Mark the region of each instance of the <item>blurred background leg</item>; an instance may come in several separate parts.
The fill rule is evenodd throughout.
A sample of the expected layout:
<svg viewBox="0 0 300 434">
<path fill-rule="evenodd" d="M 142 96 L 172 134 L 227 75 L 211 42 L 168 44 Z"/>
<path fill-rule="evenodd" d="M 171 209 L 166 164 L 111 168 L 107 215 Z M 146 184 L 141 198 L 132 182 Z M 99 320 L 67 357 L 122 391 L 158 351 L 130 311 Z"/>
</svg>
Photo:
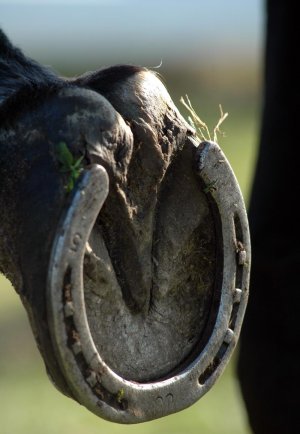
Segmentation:
<svg viewBox="0 0 300 434">
<path fill-rule="evenodd" d="M 250 300 L 242 333 L 238 371 L 251 425 L 256 434 L 291 434 L 300 432 L 299 393 L 299 339 L 300 335 L 299 316 L 300 293 L 299 282 L 300 251 L 299 244 L 299 215 L 296 209 L 300 197 L 299 166 L 299 144 L 297 138 L 297 117 L 299 68 L 296 64 L 295 31 L 297 25 L 296 20 L 295 2 L 284 0 L 267 0 L 267 35 L 266 40 L 264 106 L 263 112 L 260 148 L 249 212 L 253 254 Z"/>
</svg>

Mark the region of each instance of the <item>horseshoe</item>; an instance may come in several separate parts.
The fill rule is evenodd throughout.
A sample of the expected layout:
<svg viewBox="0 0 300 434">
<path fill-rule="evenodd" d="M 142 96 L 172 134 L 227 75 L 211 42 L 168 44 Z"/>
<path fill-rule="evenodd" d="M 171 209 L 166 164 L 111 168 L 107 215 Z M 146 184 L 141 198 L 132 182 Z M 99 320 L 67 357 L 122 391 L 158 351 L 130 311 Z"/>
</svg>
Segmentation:
<svg viewBox="0 0 300 434">
<path fill-rule="evenodd" d="M 176 412 L 192 404 L 208 391 L 223 371 L 237 342 L 248 296 L 250 246 L 246 214 L 241 194 L 227 160 L 217 144 L 210 142 L 204 142 L 198 145 L 196 154 L 197 171 L 199 178 L 199 188 L 205 189 L 217 235 L 218 276 L 214 290 L 211 318 L 206 327 L 202 343 L 199 343 L 191 358 L 167 376 L 150 381 L 132 381 L 119 375 L 106 363 L 97 347 L 97 335 L 93 336 L 88 319 L 95 306 L 86 306 L 83 277 L 84 261 L 87 250 L 87 244 L 98 215 L 108 194 L 109 184 L 107 173 L 103 167 L 95 165 L 85 171 L 73 195 L 71 203 L 64 213 L 56 234 L 50 261 L 47 292 L 49 322 L 52 338 L 62 371 L 76 399 L 94 413 L 103 418 L 120 423 L 133 423 L 142 422 Z M 242 264 L 236 247 L 239 242 L 243 245 Z"/>
</svg>

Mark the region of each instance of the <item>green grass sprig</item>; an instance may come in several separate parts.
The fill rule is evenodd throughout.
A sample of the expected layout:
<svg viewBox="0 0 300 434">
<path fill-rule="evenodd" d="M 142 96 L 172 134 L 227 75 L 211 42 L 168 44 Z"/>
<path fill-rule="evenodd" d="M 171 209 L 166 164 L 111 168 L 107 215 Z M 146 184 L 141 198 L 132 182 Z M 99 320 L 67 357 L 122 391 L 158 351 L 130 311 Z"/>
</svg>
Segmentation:
<svg viewBox="0 0 300 434">
<path fill-rule="evenodd" d="M 74 187 L 76 181 L 80 175 L 81 171 L 83 170 L 82 161 L 84 157 L 82 156 L 77 159 L 73 156 L 66 143 L 62 141 L 58 143 L 57 150 L 57 158 L 61 166 L 60 171 L 68 175 L 68 179 L 65 188 L 68 193 L 72 191 Z"/>
</svg>

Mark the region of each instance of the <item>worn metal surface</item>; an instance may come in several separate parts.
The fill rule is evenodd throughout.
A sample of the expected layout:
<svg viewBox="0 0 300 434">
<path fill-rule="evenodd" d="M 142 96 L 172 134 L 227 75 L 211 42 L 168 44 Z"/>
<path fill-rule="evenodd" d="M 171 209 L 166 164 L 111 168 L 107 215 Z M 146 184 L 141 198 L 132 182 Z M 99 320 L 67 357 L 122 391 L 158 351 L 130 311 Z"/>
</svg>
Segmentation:
<svg viewBox="0 0 300 434">
<path fill-rule="evenodd" d="M 210 204 L 211 216 L 214 221 L 217 234 L 216 249 L 219 264 L 218 277 L 214 291 L 214 309 L 216 314 L 213 323 L 206 323 L 206 332 L 209 336 L 205 347 L 194 350 L 192 358 L 182 365 L 179 356 L 177 369 L 161 378 L 159 374 L 150 381 L 133 381 L 115 372 L 103 359 L 103 355 L 97 348 L 98 334 L 91 331 L 89 319 L 91 312 L 99 310 L 99 304 L 87 304 L 83 278 L 84 258 L 92 254 L 88 241 L 99 212 L 108 192 L 108 179 L 104 169 L 96 165 L 85 172 L 60 225 L 53 248 L 49 269 L 48 292 L 50 327 L 62 371 L 76 399 L 96 414 L 108 420 L 123 423 L 137 423 L 163 416 L 180 410 L 192 404 L 210 389 L 223 370 L 237 342 L 248 296 L 250 257 L 250 245 L 246 214 L 240 191 L 233 173 L 224 155 L 215 143 L 194 143 L 190 138 L 190 145 L 196 148 L 196 171 L 199 177 L 199 188 L 206 192 L 206 197 Z M 117 340 L 116 332 L 113 328 L 111 332 L 112 347 Z M 101 302 L 101 281 L 97 299 Z M 151 359 L 151 354 L 144 353 L 143 357 Z M 202 273 L 206 270 L 199 270 L 199 279 Z M 115 362 L 122 364 L 121 359 Z M 118 320 L 122 322 L 121 314 Z"/>
</svg>

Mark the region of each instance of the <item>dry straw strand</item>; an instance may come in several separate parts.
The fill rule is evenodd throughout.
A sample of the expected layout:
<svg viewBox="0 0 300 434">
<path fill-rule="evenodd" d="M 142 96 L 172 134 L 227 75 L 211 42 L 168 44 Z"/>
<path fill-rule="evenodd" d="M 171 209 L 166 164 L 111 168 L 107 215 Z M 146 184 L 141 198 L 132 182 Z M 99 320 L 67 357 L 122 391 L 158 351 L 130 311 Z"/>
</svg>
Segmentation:
<svg viewBox="0 0 300 434">
<path fill-rule="evenodd" d="M 191 103 L 187 94 L 185 97 L 181 97 L 180 101 L 188 111 L 191 115 L 187 117 L 190 124 L 195 130 L 200 140 L 204 141 L 211 140 L 211 135 L 209 129 L 207 125 L 199 116 L 196 112 Z M 213 130 L 213 139 L 216 143 L 218 140 L 218 134 L 224 136 L 224 133 L 220 129 L 221 124 L 223 123 L 228 116 L 228 112 L 224 113 L 221 104 L 219 104 L 220 117 L 216 125 Z"/>
</svg>

